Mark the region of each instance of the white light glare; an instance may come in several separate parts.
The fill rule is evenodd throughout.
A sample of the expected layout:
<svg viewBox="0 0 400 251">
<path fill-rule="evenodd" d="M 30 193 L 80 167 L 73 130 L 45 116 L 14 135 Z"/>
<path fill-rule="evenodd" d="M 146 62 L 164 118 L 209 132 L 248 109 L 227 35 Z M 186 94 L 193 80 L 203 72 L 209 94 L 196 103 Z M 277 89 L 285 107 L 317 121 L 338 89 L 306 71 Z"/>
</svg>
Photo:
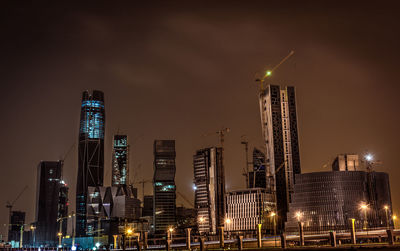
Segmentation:
<svg viewBox="0 0 400 251">
<path fill-rule="evenodd" d="M 373 159 L 373 155 L 371 154 L 367 154 L 365 157 L 366 160 L 368 161 L 372 161 Z"/>
</svg>

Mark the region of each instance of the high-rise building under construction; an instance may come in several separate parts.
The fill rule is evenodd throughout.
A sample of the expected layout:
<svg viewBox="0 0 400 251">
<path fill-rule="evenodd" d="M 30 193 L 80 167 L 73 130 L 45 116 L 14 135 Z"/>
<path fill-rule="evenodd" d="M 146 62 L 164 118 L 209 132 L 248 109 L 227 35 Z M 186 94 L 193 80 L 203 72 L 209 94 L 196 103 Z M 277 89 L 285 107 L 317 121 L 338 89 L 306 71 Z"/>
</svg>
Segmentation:
<svg viewBox="0 0 400 251">
<path fill-rule="evenodd" d="M 129 180 L 128 155 L 128 148 L 127 135 L 114 135 L 113 143 L 112 162 L 112 186 L 125 186 L 128 184 Z"/>
<path fill-rule="evenodd" d="M 224 171 L 222 161 L 222 148 L 213 147 L 209 148 L 198 150 L 193 157 L 194 176 L 195 190 L 195 206 L 197 217 L 198 230 L 200 234 L 205 233 L 216 234 L 219 227 L 224 226 L 225 208 L 225 184 Z"/>
<path fill-rule="evenodd" d="M 87 228 L 87 220 L 88 216 L 87 211 L 88 191 L 88 187 L 98 187 L 103 186 L 104 170 L 104 146 L 105 124 L 105 117 L 104 96 L 103 92 L 94 90 L 91 94 L 89 91 L 84 91 L 82 95 L 79 136 L 78 157 L 78 169 L 76 193 L 76 236 L 86 236 L 87 231 L 92 231 Z"/>
<path fill-rule="evenodd" d="M 275 177 L 275 188 L 277 203 L 277 212 L 279 216 L 278 227 L 282 230 L 284 227 L 284 223 L 287 219 L 288 205 L 291 200 L 295 181 L 295 174 L 301 174 L 298 135 L 295 88 L 290 86 L 282 88 L 277 85 L 267 85 L 260 93 L 259 101 L 263 136 L 267 151 L 267 166 L 272 175 Z"/>
</svg>

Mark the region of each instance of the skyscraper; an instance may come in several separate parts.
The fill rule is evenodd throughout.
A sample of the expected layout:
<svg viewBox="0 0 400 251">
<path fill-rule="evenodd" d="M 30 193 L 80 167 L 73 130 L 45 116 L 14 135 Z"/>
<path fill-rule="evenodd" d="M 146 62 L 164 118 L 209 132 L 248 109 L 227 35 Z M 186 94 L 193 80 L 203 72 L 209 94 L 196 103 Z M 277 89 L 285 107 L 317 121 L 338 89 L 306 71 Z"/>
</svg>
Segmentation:
<svg viewBox="0 0 400 251">
<path fill-rule="evenodd" d="M 288 205 L 291 200 L 291 195 L 293 191 L 295 180 L 295 174 L 301 174 L 299 149 L 296 104 L 295 87 L 288 87 L 282 88 L 276 85 L 268 85 L 261 91 L 259 99 L 263 137 L 267 148 L 267 160 L 269 170 L 275 178 L 275 188 L 277 203 L 277 209 L 279 217 L 278 226 L 281 231 L 284 227 L 284 223 L 287 219 Z"/>
<path fill-rule="evenodd" d="M 87 218 L 87 205 L 88 186 L 95 187 L 103 186 L 104 166 L 104 145 L 105 123 L 105 119 L 104 96 L 103 92 L 94 90 L 92 94 L 87 91 L 83 91 L 82 99 L 79 136 L 78 157 L 78 170 L 76 194 L 76 236 L 86 236 Z"/>
<path fill-rule="evenodd" d="M 39 245 L 45 244 L 56 245 L 57 238 L 57 234 L 60 230 L 59 225 L 60 223 L 58 219 L 66 216 L 68 212 L 67 203 L 67 195 L 68 189 L 62 178 L 62 161 L 41 161 L 38 166 L 37 171 L 37 184 L 36 207 L 36 243 Z M 62 225 L 61 231 L 65 230 Z M 66 224 L 63 224 L 65 229 Z"/>
<path fill-rule="evenodd" d="M 128 161 L 128 150 L 127 135 L 114 135 L 113 145 L 112 162 L 112 186 L 126 186 L 128 181 L 129 176 Z"/>
<path fill-rule="evenodd" d="M 154 175 L 153 179 L 154 195 L 154 209 L 153 213 L 155 232 L 158 233 L 165 233 L 169 226 L 172 226 L 176 224 L 176 201 L 175 172 L 176 171 L 175 160 L 176 155 L 175 148 L 175 140 L 154 140 Z"/>
<path fill-rule="evenodd" d="M 193 158 L 195 190 L 195 207 L 197 215 L 197 220 L 198 228 L 200 233 L 207 233 L 216 234 L 219 227 L 224 226 L 225 208 L 225 184 L 224 171 L 222 163 L 222 148 L 212 147 L 210 148 L 202 149 L 197 151 Z"/>
</svg>

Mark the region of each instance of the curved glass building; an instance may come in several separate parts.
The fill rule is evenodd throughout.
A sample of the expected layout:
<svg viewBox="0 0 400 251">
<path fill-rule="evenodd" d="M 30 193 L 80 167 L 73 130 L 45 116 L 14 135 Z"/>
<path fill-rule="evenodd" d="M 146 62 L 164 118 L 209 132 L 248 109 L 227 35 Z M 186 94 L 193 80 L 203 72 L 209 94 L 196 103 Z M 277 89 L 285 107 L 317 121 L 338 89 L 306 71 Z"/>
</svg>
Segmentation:
<svg viewBox="0 0 400 251">
<path fill-rule="evenodd" d="M 286 223 L 286 232 L 298 232 L 299 228 L 299 222 L 303 222 L 304 226 L 304 231 L 310 233 L 320 233 L 332 231 L 342 232 L 351 230 L 351 219 L 355 219 L 355 227 L 360 230 L 365 229 L 375 229 L 393 227 L 391 211 L 392 212 L 389 178 L 387 173 L 379 172 L 355 171 L 332 171 L 330 172 L 317 172 L 301 174 L 296 175 L 296 182 L 292 201 L 289 206 L 288 220 Z"/>
</svg>

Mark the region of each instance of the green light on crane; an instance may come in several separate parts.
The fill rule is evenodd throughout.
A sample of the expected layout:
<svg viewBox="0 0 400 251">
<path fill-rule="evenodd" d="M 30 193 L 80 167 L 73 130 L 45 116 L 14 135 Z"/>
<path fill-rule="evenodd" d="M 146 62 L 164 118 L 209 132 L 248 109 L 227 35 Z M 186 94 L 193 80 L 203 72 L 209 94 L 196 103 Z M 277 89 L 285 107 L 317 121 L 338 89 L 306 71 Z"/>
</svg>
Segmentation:
<svg viewBox="0 0 400 251">
<path fill-rule="evenodd" d="M 271 71 L 266 71 L 266 76 L 269 76 L 273 73 Z"/>
</svg>

